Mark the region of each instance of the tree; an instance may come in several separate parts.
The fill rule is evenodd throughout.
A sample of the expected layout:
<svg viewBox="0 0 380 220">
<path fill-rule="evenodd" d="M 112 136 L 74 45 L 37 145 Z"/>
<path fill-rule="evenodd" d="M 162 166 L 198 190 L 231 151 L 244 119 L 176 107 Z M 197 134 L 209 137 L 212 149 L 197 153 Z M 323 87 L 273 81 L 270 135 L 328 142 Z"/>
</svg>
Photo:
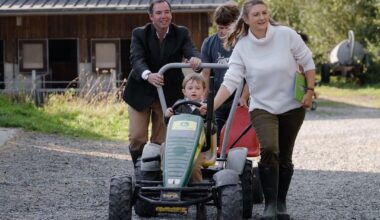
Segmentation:
<svg viewBox="0 0 380 220">
<path fill-rule="evenodd" d="M 355 34 L 356 40 L 365 45 L 369 42 L 379 42 L 379 31 L 378 26 L 379 18 L 375 19 L 379 13 L 379 5 L 378 0 L 321 0 L 317 1 L 311 0 L 292 0 L 288 1 L 276 0 L 268 0 L 269 6 L 272 12 L 273 18 L 281 23 L 288 25 L 299 31 L 306 33 L 309 37 L 310 42 L 309 46 L 311 47 L 318 62 L 327 61 L 329 52 L 341 41 L 347 38 L 347 34 L 349 30 L 353 30 Z"/>
<path fill-rule="evenodd" d="M 281 24 L 287 25 L 300 32 L 307 34 L 309 39 L 309 46 L 313 52 L 316 63 L 320 64 L 328 61 L 330 51 L 341 41 L 347 39 L 348 31 L 353 30 L 355 34 L 355 39 L 364 46 L 374 62 L 380 62 L 380 0 L 321 0 L 317 1 L 313 0 L 266 0 L 271 14 L 272 18 Z M 238 4 L 242 4 L 245 0 L 237 0 Z M 379 69 L 375 70 L 380 73 Z"/>
</svg>

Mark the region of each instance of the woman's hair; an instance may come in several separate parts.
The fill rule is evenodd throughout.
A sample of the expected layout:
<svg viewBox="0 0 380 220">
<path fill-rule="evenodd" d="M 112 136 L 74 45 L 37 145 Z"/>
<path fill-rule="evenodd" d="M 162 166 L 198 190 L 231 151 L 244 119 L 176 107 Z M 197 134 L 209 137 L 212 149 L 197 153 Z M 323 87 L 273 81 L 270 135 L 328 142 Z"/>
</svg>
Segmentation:
<svg viewBox="0 0 380 220">
<path fill-rule="evenodd" d="M 195 73 L 189 73 L 191 74 L 187 74 L 184 79 L 182 85 L 183 90 L 185 88 L 187 83 L 191 81 L 195 81 L 200 84 L 202 85 L 203 89 L 206 89 L 206 82 L 203 76 L 199 74 Z"/>
<path fill-rule="evenodd" d="M 224 44 L 225 49 L 229 49 L 235 46 L 238 40 L 244 36 L 246 36 L 248 33 L 249 26 L 244 22 L 244 18 L 248 18 L 248 15 L 250 10 L 253 6 L 261 4 L 267 6 L 267 4 L 262 0 L 246 0 L 243 5 L 241 11 L 240 15 L 237 21 L 233 27 L 231 32 L 228 36 Z M 274 20 L 270 18 L 268 22 L 272 25 L 278 25 Z"/>
</svg>

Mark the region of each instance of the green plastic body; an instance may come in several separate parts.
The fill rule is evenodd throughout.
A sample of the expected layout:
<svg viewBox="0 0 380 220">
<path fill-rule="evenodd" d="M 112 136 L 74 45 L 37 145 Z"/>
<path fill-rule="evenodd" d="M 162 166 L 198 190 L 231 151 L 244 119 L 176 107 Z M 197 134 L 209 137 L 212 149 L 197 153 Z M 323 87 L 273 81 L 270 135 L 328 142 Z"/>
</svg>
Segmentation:
<svg viewBox="0 0 380 220">
<path fill-rule="evenodd" d="M 179 187 L 183 187 L 187 185 L 189 181 L 192 169 L 205 141 L 204 126 L 203 118 L 197 115 L 183 114 L 175 115 L 171 117 L 168 125 L 167 130 L 163 162 L 163 183 L 165 187 L 171 187 L 175 188 Z"/>
</svg>

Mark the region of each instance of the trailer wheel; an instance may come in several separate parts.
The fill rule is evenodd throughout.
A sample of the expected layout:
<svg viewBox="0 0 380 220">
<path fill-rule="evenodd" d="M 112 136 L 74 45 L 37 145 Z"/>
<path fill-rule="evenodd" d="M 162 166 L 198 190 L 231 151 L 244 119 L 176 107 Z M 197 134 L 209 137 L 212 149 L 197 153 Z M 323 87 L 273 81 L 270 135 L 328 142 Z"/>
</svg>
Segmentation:
<svg viewBox="0 0 380 220">
<path fill-rule="evenodd" d="M 131 216 L 132 204 L 131 205 L 132 197 L 132 181 L 131 177 L 127 175 L 121 176 L 113 176 L 110 183 L 109 206 L 109 220 L 130 220 Z"/>
<path fill-rule="evenodd" d="M 321 79 L 322 83 L 329 83 L 330 81 L 330 68 L 329 64 L 325 64 L 327 63 L 323 64 L 322 63 L 321 70 Z"/>
<path fill-rule="evenodd" d="M 363 73 L 359 75 L 359 83 L 360 85 L 364 85 L 366 83 L 367 77 L 364 73 Z"/>
<path fill-rule="evenodd" d="M 314 111 L 317 109 L 317 102 L 316 101 L 312 101 L 311 110 Z"/>
</svg>

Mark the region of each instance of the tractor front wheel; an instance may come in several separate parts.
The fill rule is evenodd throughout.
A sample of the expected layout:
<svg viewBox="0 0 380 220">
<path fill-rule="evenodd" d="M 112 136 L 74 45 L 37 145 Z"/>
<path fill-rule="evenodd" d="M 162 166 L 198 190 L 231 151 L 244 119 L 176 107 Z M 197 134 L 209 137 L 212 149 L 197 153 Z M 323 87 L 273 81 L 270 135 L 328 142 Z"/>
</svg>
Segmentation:
<svg viewBox="0 0 380 220">
<path fill-rule="evenodd" d="M 110 185 L 109 204 L 109 220 L 131 220 L 132 201 L 132 178 L 126 174 L 121 176 L 112 176 Z"/>
</svg>

